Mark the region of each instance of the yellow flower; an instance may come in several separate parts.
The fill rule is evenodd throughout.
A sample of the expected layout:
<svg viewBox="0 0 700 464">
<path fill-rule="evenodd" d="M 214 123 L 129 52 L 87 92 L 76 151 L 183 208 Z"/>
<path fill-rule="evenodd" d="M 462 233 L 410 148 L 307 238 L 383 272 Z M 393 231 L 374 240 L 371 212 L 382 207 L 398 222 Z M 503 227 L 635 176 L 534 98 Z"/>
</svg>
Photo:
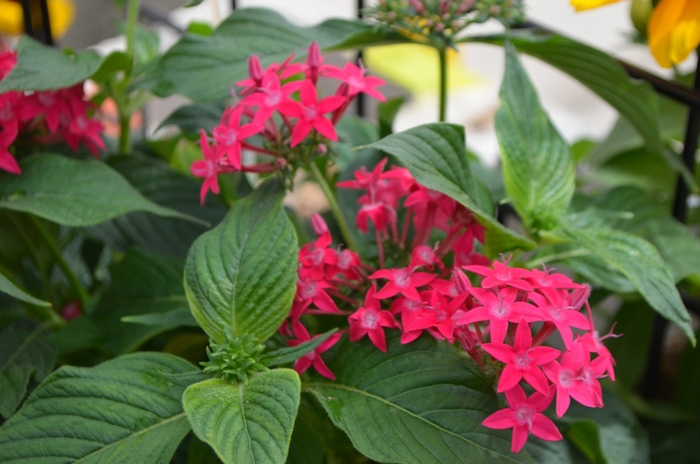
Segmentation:
<svg viewBox="0 0 700 464">
<path fill-rule="evenodd" d="M 661 0 L 652 12 L 647 28 L 648 43 L 652 54 L 661 66 L 668 68 L 685 60 L 700 44 L 700 0 Z M 620 1 L 621 0 L 570 0 L 571 5 L 578 11 L 595 8 Z"/>
<path fill-rule="evenodd" d="M 51 30 L 54 38 L 59 39 L 66 33 L 73 21 L 75 13 L 75 7 L 72 0 L 48 0 L 47 4 L 49 12 Z M 24 31 L 24 25 L 22 7 L 20 3 L 12 0 L 0 0 L 0 35 L 21 35 Z"/>
<path fill-rule="evenodd" d="M 700 44 L 700 0 L 662 0 L 655 8 L 649 22 L 647 31 L 651 52 L 661 66 L 668 68 L 685 60 Z"/>
</svg>

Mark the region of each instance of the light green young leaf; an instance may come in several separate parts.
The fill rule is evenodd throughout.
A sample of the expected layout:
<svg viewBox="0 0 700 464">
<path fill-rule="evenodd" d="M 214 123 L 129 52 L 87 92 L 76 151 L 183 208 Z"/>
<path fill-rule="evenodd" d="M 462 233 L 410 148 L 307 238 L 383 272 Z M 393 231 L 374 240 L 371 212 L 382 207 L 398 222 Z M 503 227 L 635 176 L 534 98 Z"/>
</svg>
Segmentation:
<svg viewBox="0 0 700 464">
<path fill-rule="evenodd" d="M 356 449 L 376 462 L 411 464 L 469 463 L 473 464 L 528 463 L 534 462 L 527 453 L 513 454 L 510 449 L 510 433 L 481 427 L 481 422 L 499 407 L 495 391 L 486 378 L 481 375 L 466 357 L 460 355 L 454 347 L 429 337 L 423 337 L 408 345 L 401 345 L 398 332 L 387 333 L 388 349 L 384 354 L 367 340 L 351 343 L 345 338 L 323 357 L 337 381 L 321 380 L 305 384 L 305 390 L 314 393 L 335 424 L 348 434 Z"/>
<path fill-rule="evenodd" d="M 626 277 L 634 285 L 637 290 L 658 313 L 678 325 L 686 334 L 694 345 L 695 341 L 690 316 L 682 301 L 675 284 L 673 276 L 663 261 L 656 248 L 649 242 L 637 236 L 617 230 L 605 229 L 584 229 L 566 228 L 561 231 L 565 237 L 589 250 Z"/>
<path fill-rule="evenodd" d="M 50 303 L 36 298 L 28 293 L 9 279 L 9 278 L 4 275 L 2 270 L 0 267 L 0 291 L 9 295 L 19 300 L 33 305 L 49 307 Z"/>
<path fill-rule="evenodd" d="M 208 335 L 219 343 L 223 343 L 225 339 L 224 328 L 228 327 L 234 336 L 252 335 L 263 341 L 270 337 L 278 328 L 287 316 L 296 290 L 297 240 L 293 225 L 281 207 L 284 192 L 274 180 L 269 180 L 258 188 L 249 196 L 234 203 L 228 215 L 220 225 L 199 237 L 191 247 L 185 266 L 184 285 L 192 313 Z"/>
<path fill-rule="evenodd" d="M 493 205 L 487 192 L 473 175 L 466 154 L 464 127 L 442 123 L 419 126 L 400 133 L 391 135 L 367 146 L 381 150 L 393 156 L 406 166 L 417 181 L 426 187 L 440 192 L 451 197 L 473 212 L 481 223 L 487 228 L 487 244 L 492 251 L 499 252 L 516 248 L 531 249 L 535 247 L 534 242 L 502 226 L 493 216 Z"/>
<path fill-rule="evenodd" d="M 44 379 L 51 371 L 56 360 L 57 350 L 55 346 L 48 338 L 46 327 L 38 327 L 33 330 L 27 330 L 19 326 L 10 326 L 0 333 L 0 392 L 0 417 L 9 418 L 24 398 L 28 384 L 31 378 L 38 383 Z"/>
<path fill-rule="evenodd" d="M 501 105 L 496 115 L 496 131 L 500 145 L 506 191 L 524 220 L 531 228 L 548 230 L 554 227 L 569 205 L 574 191 L 574 163 L 568 146 L 551 122 L 541 105 L 535 90 L 520 62 L 515 47 L 509 42 L 505 42 L 506 70 L 500 92 Z"/>
<path fill-rule="evenodd" d="M 253 374 L 247 383 L 234 384 L 222 379 L 211 379 L 192 385 L 185 390 L 183 398 L 183 405 L 190 423 L 196 435 L 203 441 L 211 445 L 221 460 L 226 464 L 250 463 L 265 464 L 284 464 L 287 455 L 300 400 L 301 386 L 298 374 L 290 369 L 276 369 Z"/>
<path fill-rule="evenodd" d="M 266 353 L 261 361 L 261 363 L 269 367 L 275 366 L 295 361 L 306 354 L 311 352 L 335 333 L 338 329 L 333 329 L 313 339 L 293 347 L 284 348 Z"/>
<path fill-rule="evenodd" d="M 185 308 L 176 309 L 161 313 L 148 313 L 131 316 L 125 316 L 121 318 L 121 322 L 140 324 L 150 326 L 155 326 L 174 327 L 183 326 L 198 327 L 198 324 L 190 312 L 189 308 L 185 307 Z"/>
<path fill-rule="evenodd" d="M 142 211 L 165 217 L 176 218 L 198 222 L 204 222 L 173 210 L 157 205 L 144 197 L 116 172 L 105 164 L 94 160 L 77 160 L 53 154 L 42 154 L 28 157 L 20 163 L 23 172 L 21 176 L 5 176 L 0 183 L 0 208 L 30 213 L 63 225 L 78 227 L 95 225 L 124 214 L 135 211 Z"/>
<path fill-rule="evenodd" d="M 0 428 L 0 462 L 60 464 L 67 462 L 125 464 L 137 463 L 168 464 L 178 445 L 190 428 L 181 404 L 182 394 L 187 386 L 202 378 L 197 368 L 183 359 L 163 353 L 137 353 L 112 360 L 91 368 L 80 368 L 65 366 L 53 373 L 32 393 L 17 413 Z"/>
</svg>

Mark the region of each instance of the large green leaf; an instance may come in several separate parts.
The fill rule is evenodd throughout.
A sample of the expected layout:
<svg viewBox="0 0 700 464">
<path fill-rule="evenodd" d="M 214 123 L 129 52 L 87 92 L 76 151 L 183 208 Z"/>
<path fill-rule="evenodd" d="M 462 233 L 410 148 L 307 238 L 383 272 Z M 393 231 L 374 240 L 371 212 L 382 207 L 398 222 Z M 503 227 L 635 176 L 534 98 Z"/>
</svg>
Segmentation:
<svg viewBox="0 0 700 464">
<path fill-rule="evenodd" d="M 21 301 L 35 305 L 49 307 L 50 303 L 36 298 L 28 293 L 4 275 L 0 267 L 0 291 L 9 295 Z"/>
<path fill-rule="evenodd" d="M 260 8 L 248 8 L 234 11 L 209 37 L 187 33 L 157 61 L 147 77 L 137 85 L 142 88 L 147 88 L 160 96 L 182 94 L 196 101 L 207 101 L 224 99 L 230 96 L 230 88 L 236 82 L 247 77 L 247 61 L 250 55 L 259 54 L 265 66 L 273 62 L 281 62 L 292 53 L 297 53 L 297 57 L 302 57 L 311 42 L 316 40 L 322 48 L 339 47 L 357 47 L 370 43 L 374 44 L 393 41 L 406 41 L 402 36 L 386 36 L 379 34 L 369 25 L 356 21 L 333 19 L 313 27 L 304 28 L 293 25 L 276 12 Z"/>
<path fill-rule="evenodd" d="M 501 105 L 496 114 L 495 125 L 500 147 L 506 191 L 526 223 L 535 228 L 551 229 L 569 206 L 574 190 L 574 166 L 572 157 L 568 146 L 551 122 L 541 105 L 535 90 L 519 60 L 515 48 L 510 42 L 506 42 L 506 69 L 500 92 Z"/>
<path fill-rule="evenodd" d="M 284 192 L 273 179 L 260 186 L 252 195 L 234 203 L 226 219 L 218 226 L 197 239 L 190 250 L 186 261 L 184 282 L 192 313 L 209 336 L 221 344 L 225 339 L 224 328 L 228 327 L 235 336 L 246 334 L 253 335 L 262 341 L 270 337 L 278 328 L 287 316 L 296 290 L 297 240 L 293 225 L 281 207 Z"/>
<path fill-rule="evenodd" d="M 659 125 L 659 102 L 658 95 L 648 83 L 631 79 L 620 65 L 606 53 L 563 36 L 539 30 L 512 31 L 510 39 L 517 49 L 548 63 L 578 80 L 606 101 L 631 122 L 653 151 L 660 153 L 665 151 Z M 503 44 L 504 36 L 491 36 L 465 39 L 497 44 Z"/>
<path fill-rule="evenodd" d="M 22 176 L 4 176 L 0 182 L 0 208 L 30 213 L 61 224 L 75 227 L 95 225 L 115 217 L 134 211 L 142 211 L 162 216 L 198 221 L 181 213 L 155 204 L 144 197 L 116 172 L 103 163 L 93 160 L 77 160 L 53 154 L 42 154 L 28 157 L 20 163 L 23 171 Z"/>
<path fill-rule="evenodd" d="M 147 199 L 159 205 L 199 219 L 213 225 L 218 224 L 226 214 L 226 207 L 215 198 L 211 198 L 201 207 L 199 200 L 200 183 L 170 168 L 163 162 L 132 156 L 118 156 L 109 159 L 108 164 L 118 172 Z M 92 227 L 88 232 L 115 250 L 126 251 L 133 245 L 145 250 L 163 254 L 185 257 L 195 239 L 209 228 L 204 225 L 174 218 L 165 218 L 142 212 L 133 212 Z"/>
<path fill-rule="evenodd" d="M 166 330 L 176 327 L 182 323 L 182 318 L 175 320 L 164 317 L 179 310 L 183 311 L 189 309 L 182 282 L 184 264 L 182 259 L 166 257 L 132 249 L 117 263 L 110 268 L 111 281 L 109 286 L 101 297 L 90 317 L 94 319 L 101 332 L 102 348 L 108 353 L 114 356 L 126 353 L 134 349 L 151 337 Z M 121 319 L 131 316 L 142 316 L 147 314 L 152 319 L 158 315 L 163 316 L 162 323 L 149 325 L 124 322 Z"/>
<path fill-rule="evenodd" d="M 401 345 L 397 330 L 388 334 L 388 353 L 381 352 L 367 340 L 351 343 L 346 337 L 324 358 L 336 377 L 336 381 L 320 380 L 305 384 L 305 389 L 315 394 L 335 424 L 347 433 L 357 449 L 371 459 L 379 462 L 424 464 L 459 463 L 485 464 L 533 462 L 527 453 L 513 454 L 510 450 L 510 433 L 484 428 L 480 423 L 498 408 L 497 396 L 489 381 L 479 373 L 469 360 L 450 345 L 427 336 L 407 345 Z"/>
<path fill-rule="evenodd" d="M 617 363 L 616 370 L 616 382 L 633 391 L 647 366 L 648 355 L 651 344 L 654 321 L 654 312 L 645 301 L 631 301 L 623 303 L 614 319 L 615 323 L 615 333 L 624 334 L 624 337 L 606 340 L 606 345 L 613 355 Z"/>
<path fill-rule="evenodd" d="M 426 187 L 448 195 L 472 211 L 487 229 L 487 244 L 491 250 L 498 252 L 518 248 L 531 249 L 535 247 L 534 242 L 506 228 L 496 221 L 493 216 L 493 205 L 489 197 L 472 173 L 466 154 L 464 127 L 442 123 L 436 123 L 419 126 L 406 131 L 388 136 L 368 146 L 381 150 L 395 157 L 408 168 L 417 181 Z"/>
<path fill-rule="evenodd" d="M 160 126 L 176 125 L 183 133 L 191 135 L 198 135 L 201 129 L 209 131 L 219 124 L 227 105 L 226 102 L 217 101 L 215 102 L 195 104 L 183 106 L 175 110 Z"/>
<path fill-rule="evenodd" d="M 14 325 L 9 327 L 0 333 L 0 392 L 0 416 L 7 418 L 12 414 L 24 398 L 28 384 L 31 378 L 38 383 L 44 379 L 50 372 L 54 365 L 57 353 L 56 346 L 48 339 L 46 328 L 40 327 L 30 330 L 25 329 L 20 326 Z"/>
<path fill-rule="evenodd" d="M 99 69 L 103 59 L 95 51 L 85 51 L 74 54 L 68 54 L 54 47 L 43 45 L 25 34 L 20 40 L 17 47 L 18 57 L 17 64 L 7 76 L 0 83 L 0 93 L 12 90 L 34 91 L 56 89 L 69 87 L 85 80 Z"/>
<path fill-rule="evenodd" d="M 695 345 L 695 340 L 690 317 L 675 286 L 673 275 L 664 263 L 656 248 L 649 242 L 639 237 L 622 231 L 607 229 L 587 229 L 565 228 L 562 233 L 572 241 L 582 246 L 598 256 L 604 261 L 624 275 L 634 285 L 637 290 L 657 312 L 679 326 Z"/>
<path fill-rule="evenodd" d="M 80 368 L 64 366 L 49 376 L 30 396 L 17 413 L 0 428 L 0 462 L 59 464 L 68 462 L 124 464 L 133 463 L 167 464 L 178 445 L 190 428 L 181 404 L 182 393 L 192 382 L 201 379 L 198 369 L 183 359 L 162 353 L 139 353 L 121 357 L 92 368 Z"/>
<path fill-rule="evenodd" d="M 290 369 L 275 369 L 252 375 L 247 383 L 234 384 L 224 379 L 211 379 L 192 385 L 185 390 L 183 398 L 184 409 L 195 433 L 201 440 L 212 446 L 224 463 L 229 464 L 245 463 L 274 464 L 284 464 L 287 455 L 300 400 L 301 384 L 297 373 Z"/>
</svg>

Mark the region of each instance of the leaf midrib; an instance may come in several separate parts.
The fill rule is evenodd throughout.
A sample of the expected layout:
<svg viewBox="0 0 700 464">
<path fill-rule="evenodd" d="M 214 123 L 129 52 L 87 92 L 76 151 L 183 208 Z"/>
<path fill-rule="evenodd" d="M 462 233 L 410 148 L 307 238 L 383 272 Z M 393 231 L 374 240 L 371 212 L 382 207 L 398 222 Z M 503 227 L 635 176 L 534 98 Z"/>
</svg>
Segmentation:
<svg viewBox="0 0 700 464">
<path fill-rule="evenodd" d="M 441 431 L 455 437 L 489 453 L 507 459 L 512 462 L 519 464 L 521 463 L 513 459 L 506 455 L 500 454 L 494 451 L 484 447 L 456 433 L 442 427 L 404 408 L 381 397 L 359 389 L 345 385 L 319 382 L 313 382 L 305 384 L 305 390 L 313 390 L 314 385 L 327 388 L 344 390 L 365 396 L 390 406 L 410 416 L 420 420 Z"/>
</svg>

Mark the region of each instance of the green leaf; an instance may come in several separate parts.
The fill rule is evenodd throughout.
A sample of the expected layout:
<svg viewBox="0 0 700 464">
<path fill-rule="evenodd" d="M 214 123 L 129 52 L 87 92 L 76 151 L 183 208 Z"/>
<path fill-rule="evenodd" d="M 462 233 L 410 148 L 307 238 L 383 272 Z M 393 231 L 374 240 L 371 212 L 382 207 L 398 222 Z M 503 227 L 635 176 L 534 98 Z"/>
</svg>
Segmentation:
<svg viewBox="0 0 700 464">
<path fill-rule="evenodd" d="M 149 313 L 133 316 L 126 316 L 121 318 L 122 322 L 154 326 L 176 327 L 181 326 L 200 327 L 188 308 L 182 308 L 173 310 L 163 313 Z"/>
<path fill-rule="evenodd" d="M 20 162 L 23 172 L 21 176 L 4 176 L 0 184 L 0 208 L 30 213 L 63 225 L 78 227 L 95 225 L 115 217 L 134 211 L 143 211 L 161 216 L 203 222 L 173 210 L 158 205 L 148 200 L 136 190 L 120 175 L 103 163 L 93 160 L 76 160 L 53 154 L 43 154 L 29 157 Z"/>
<path fill-rule="evenodd" d="M 17 45 L 17 64 L 7 76 L 0 83 L 0 94 L 12 90 L 31 91 L 48 90 L 69 87 L 86 80 L 90 77 L 99 69 L 103 59 L 100 55 L 93 51 L 85 51 L 74 54 L 69 54 L 54 47 L 44 45 L 24 34 Z"/>
<path fill-rule="evenodd" d="M 300 400 L 301 386 L 297 373 L 290 369 L 276 369 L 252 375 L 247 383 L 234 384 L 222 379 L 211 379 L 188 387 L 183 396 L 183 405 L 195 434 L 203 441 L 211 445 L 225 464 L 241 463 L 278 464 L 285 463 Z"/>
<path fill-rule="evenodd" d="M 665 265 L 659 253 L 651 243 L 639 237 L 621 231 L 605 229 L 581 229 L 567 228 L 562 231 L 572 241 L 584 247 L 601 258 L 608 264 L 627 277 L 637 290 L 658 313 L 675 323 L 684 331 L 694 345 L 695 340 L 690 317 L 675 286 L 673 275 Z"/>
<path fill-rule="evenodd" d="M 17 413 L 0 428 L 0 462 L 60 464 L 68 462 L 121 464 L 140 463 L 165 464 L 169 462 L 177 446 L 190 428 L 181 405 L 181 398 L 185 388 L 194 381 L 201 379 L 198 369 L 183 359 L 160 353 L 139 353 L 121 357 L 92 368 L 80 368 L 64 366 L 49 376 L 30 396 Z"/>
<path fill-rule="evenodd" d="M 681 359 L 675 391 L 678 404 L 687 411 L 700 412 L 700 348 L 688 346 L 685 349 Z M 700 337 L 700 331 L 695 334 Z"/>
<path fill-rule="evenodd" d="M 394 119 L 405 102 L 405 97 L 397 97 L 389 99 L 385 102 L 379 104 L 377 108 L 379 123 L 379 127 L 380 137 L 382 138 L 387 136 L 393 134 Z"/>
<path fill-rule="evenodd" d="M 234 336 L 252 335 L 263 341 L 270 337 L 278 328 L 287 316 L 296 290 L 297 240 L 293 225 L 281 207 L 284 192 L 274 180 L 269 180 L 247 197 L 234 203 L 228 215 L 222 223 L 196 240 L 189 252 L 185 267 L 184 285 L 192 313 L 208 335 L 219 343 L 225 341 L 224 328 L 228 327 Z"/>
<path fill-rule="evenodd" d="M 531 249 L 535 248 L 535 243 L 506 228 L 496 221 L 493 216 L 493 204 L 472 173 L 466 154 L 464 127 L 442 123 L 436 123 L 419 126 L 400 133 L 391 135 L 367 146 L 381 150 L 395 157 L 406 166 L 418 182 L 430 189 L 438 191 L 454 199 L 473 212 L 481 223 L 487 228 L 487 245 L 498 252 L 516 248 Z"/>
<path fill-rule="evenodd" d="M 500 92 L 501 105 L 496 114 L 495 125 L 501 151 L 506 191 L 524 220 L 531 228 L 547 230 L 553 228 L 568 206 L 574 193 L 574 163 L 567 144 L 550 121 L 542 107 L 533 86 L 519 61 L 516 50 L 510 42 L 506 42 L 506 69 Z"/>
<path fill-rule="evenodd" d="M 553 441 L 545 441 L 531 435 L 526 443 L 525 449 L 533 458 L 538 464 L 574 464 L 567 440 Z"/>
<path fill-rule="evenodd" d="M 115 356 L 131 351 L 153 336 L 180 325 L 180 321 L 168 320 L 172 325 L 139 325 L 122 321 L 122 317 L 151 315 L 151 319 L 159 315 L 164 316 L 175 312 L 188 310 L 188 305 L 182 283 L 183 269 L 184 265 L 182 259 L 170 258 L 132 249 L 117 263 L 110 268 L 111 281 L 90 317 L 95 320 L 102 333 L 102 347 L 106 352 Z"/>
<path fill-rule="evenodd" d="M 324 440 L 333 439 L 332 433 L 335 432 L 342 435 L 342 432 L 335 428 L 326 417 L 319 419 L 320 415 L 326 415 L 321 411 L 319 416 L 319 414 L 314 410 L 309 402 L 305 400 L 308 395 L 304 395 L 301 400 L 291 439 L 288 456 L 286 464 L 324 464 L 325 447 Z M 342 453 L 342 447 L 335 441 L 333 449 Z M 350 457 L 346 455 L 346 459 L 350 462 Z M 327 462 L 332 462 L 331 458 Z"/>
<path fill-rule="evenodd" d="M 261 362 L 266 366 L 270 367 L 292 362 L 317 348 L 322 343 L 337 331 L 337 329 L 333 329 L 316 338 L 293 347 L 279 349 L 265 354 Z"/>
<path fill-rule="evenodd" d="M 479 373 L 469 360 L 450 345 L 426 336 L 408 345 L 401 345 L 398 331 L 387 332 L 388 348 L 387 353 L 381 352 L 366 339 L 352 344 L 346 337 L 323 357 L 336 377 L 336 381 L 320 380 L 305 384 L 305 391 L 311 391 L 325 408 L 335 425 L 345 431 L 359 451 L 374 461 L 411 464 L 471 463 L 475 464 L 514 463 L 533 462 L 527 453 L 513 454 L 510 450 L 510 434 L 506 431 L 497 431 L 480 426 L 483 420 L 498 409 L 497 397 L 488 380 Z"/>
<path fill-rule="evenodd" d="M 226 214 L 226 207 L 216 199 L 211 199 L 202 206 L 199 201 L 200 186 L 198 182 L 179 173 L 161 161 L 131 156 L 116 156 L 109 159 L 108 164 L 120 174 L 147 199 L 159 205 L 210 224 L 218 224 Z M 113 249 L 125 252 L 134 245 L 144 250 L 162 254 L 185 257 L 194 240 L 210 228 L 205 225 L 175 218 L 165 218 L 142 212 L 133 212 L 105 222 L 89 229 L 89 233 L 98 240 L 109 245 Z"/>
<path fill-rule="evenodd" d="M 9 418 L 24 398 L 30 379 L 38 383 L 42 381 L 53 369 L 57 353 L 55 345 L 48 339 L 45 327 L 41 326 L 33 330 L 28 330 L 16 325 L 9 327 L 0 333 L 0 392 L 0 417 Z"/>
<path fill-rule="evenodd" d="M 146 88 L 160 96 L 182 94 L 198 102 L 220 100 L 230 97 L 230 88 L 238 81 L 247 77 L 247 61 L 250 55 L 259 54 L 264 66 L 274 62 L 282 62 L 292 53 L 296 53 L 297 58 L 302 58 L 311 42 L 316 40 L 323 49 L 334 47 L 351 47 L 384 41 L 396 41 L 399 37 L 388 38 L 374 33 L 372 26 L 356 21 L 332 19 L 313 27 L 304 28 L 293 25 L 276 12 L 260 8 L 248 8 L 234 11 L 209 37 L 187 33 L 157 61 L 148 76 L 136 85 L 141 88 Z"/>
<path fill-rule="evenodd" d="M 177 109 L 167 117 L 160 127 L 171 125 L 178 126 L 183 133 L 191 135 L 198 135 L 201 129 L 209 131 L 219 124 L 222 116 L 227 106 L 226 102 L 212 102 L 210 103 L 202 103 L 183 106 Z"/>
<path fill-rule="evenodd" d="M 648 354 L 651 343 L 654 320 L 653 310 L 643 301 L 624 302 L 614 319 L 616 323 L 615 332 L 624 336 L 620 338 L 606 340 L 606 345 L 613 355 L 617 363 L 616 371 L 616 380 L 630 390 L 634 389 L 647 366 Z"/>
<path fill-rule="evenodd" d="M 35 298 L 20 287 L 3 274 L 2 269 L 0 269 L 0 291 L 9 295 L 19 300 L 34 305 L 48 307 L 52 305 L 48 302 Z"/>
<path fill-rule="evenodd" d="M 660 153 L 665 150 L 659 126 L 659 102 L 658 95 L 648 83 L 631 79 L 621 66 L 606 53 L 563 36 L 542 31 L 511 31 L 511 41 L 518 51 L 531 55 L 557 68 L 578 80 L 606 101 L 631 122 L 653 151 Z M 504 36 L 498 36 L 471 38 L 465 40 L 500 44 L 504 44 Z"/>
<path fill-rule="evenodd" d="M 91 77 L 91 79 L 99 83 L 100 83 L 109 79 L 117 72 L 130 70 L 132 66 L 132 60 L 126 53 L 119 51 L 114 51 L 104 58 L 99 68 Z"/>
</svg>

